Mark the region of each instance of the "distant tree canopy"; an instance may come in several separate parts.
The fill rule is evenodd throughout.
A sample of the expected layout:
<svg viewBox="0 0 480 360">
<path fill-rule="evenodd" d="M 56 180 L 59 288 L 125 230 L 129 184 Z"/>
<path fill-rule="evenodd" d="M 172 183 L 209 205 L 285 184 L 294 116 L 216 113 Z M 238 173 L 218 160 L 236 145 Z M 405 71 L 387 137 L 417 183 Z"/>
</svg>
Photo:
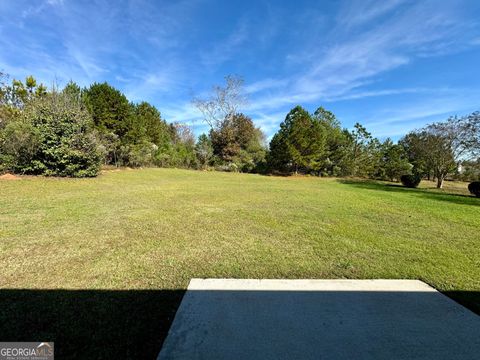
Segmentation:
<svg viewBox="0 0 480 360">
<path fill-rule="evenodd" d="M 407 175 L 411 173 L 413 166 L 409 161 L 406 153 L 403 147 L 399 144 L 395 144 L 388 138 L 384 143 L 380 145 L 380 156 L 379 163 L 376 169 L 375 177 L 382 179 L 387 179 L 391 181 L 399 181 L 403 175 Z"/>
<path fill-rule="evenodd" d="M 195 152 L 200 169 L 207 169 L 212 160 L 213 156 L 213 148 L 211 139 L 205 134 L 201 134 L 199 137 L 197 142 L 195 146 Z"/>
<path fill-rule="evenodd" d="M 288 173 L 297 172 L 327 176 L 356 176 L 395 181 L 399 181 L 402 176 L 412 174 L 420 177 L 436 178 L 438 187 L 442 187 L 444 179 L 449 175 L 455 175 L 460 165 L 464 166 L 466 172 L 464 178 L 474 180 L 479 172 L 476 165 L 480 159 L 480 113 L 476 112 L 463 117 L 452 117 L 443 122 L 434 123 L 408 134 L 395 145 L 389 138 L 382 142 L 372 136 L 362 124 L 356 123 L 351 131 L 342 128 L 333 113 L 321 107 L 311 114 L 301 107 L 297 106 L 290 111 L 271 140 L 268 156 L 268 165 L 271 171 Z"/>
<path fill-rule="evenodd" d="M 95 83 L 83 89 L 71 81 L 61 91 L 55 87 L 49 90 L 29 75 L 24 82 L 17 80 L 7 83 L 6 78 L 1 78 L 0 95 L 0 170 L 20 173 L 62 176 L 95 176 L 98 172 L 101 164 L 121 166 L 163 166 L 196 167 L 196 161 L 193 136 L 187 138 L 183 135 L 188 131 L 184 126 L 167 124 L 161 117 L 160 112 L 148 102 L 130 103 L 120 91 L 105 83 L 101 84 Z"/>
<path fill-rule="evenodd" d="M 264 144 L 265 136 L 260 128 L 256 127 L 251 118 L 241 112 L 241 107 L 246 104 L 247 100 L 243 92 L 243 79 L 227 75 L 225 87 L 215 85 L 209 98 L 203 99 L 194 99 L 193 104 L 203 115 L 203 120 L 211 128 L 208 135 L 213 151 L 213 155 L 208 163 L 218 169 L 232 171 L 243 171 L 247 172 L 258 171 L 263 167 L 267 150 Z M 202 138 L 203 143 L 206 139 Z"/>
<path fill-rule="evenodd" d="M 469 115 L 461 117 L 452 117 L 443 122 L 430 124 L 419 130 L 410 133 L 400 140 L 400 144 L 404 147 L 410 161 L 414 167 L 414 171 L 424 176 L 430 177 L 432 174 L 437 180 L 437 187 L 441 188 L 446 177 L 458 170 L 459 166 L 464 162 L 470 162 L 479 158 L 480 154 L 480 112 L 475 112 Z"/>
<path fill-rule="evenodd" d="M 22 110 L 17 116 L 9 121 L 0 133 L 1 161 L 3 166 L 16 172 L 31 174 L 84 177 L 94 176 L 98 173 L 100 162 L 100 154 L 97 141 L 93 129 L 91 116 L 86 109 L 72 99 L 70 95 L 55 91 L 35 98 L 31 98 L 27 101 L 23 99 Z"/>
<path fill-rule="evenodd" d="M 408 173 L 410 168 L 403 152 L 403 148 L 394 146 L 389 139 L 383 145 L 376 139 L 361 125 L 356 123 L 352 132 L 341 128 L 340 124 L 333 113 L 321 107 L 311 114 L 301 107 L 297 106 L 290 111 L 286 118 L 280 125 L 280 129 L 273 137 L 270 143 L 270 151 L 268 155 L 268 163 L 271 170 L 282 172 L 299 172 L 327 176 L 355 176 L 397 179 L 404 173 Z"/>
<path fill-rule="evenodd" d="M 106 83 L 99 84 L 94 82 L 89 88 L 84 91 L 84 95 L 85 102 L 92 116 L 96 129 L 104 134 L 110 132 L 122 138 L 130 129 L 133 115 L 133 110 L 125 96 L 118 90 Z"/>
<path fill-rule="evenodd" d="M 322 165 L 322 161 L 326 156 L 326 133 L 320 122 L 317 118 L 311 116 L 306 110 L 299 106 L 297 106 L 288 113 L 284 121 L 280 125 L 280 130 L 274 136 L 270 144 L 270 155 L 269 159 L 272 167 L 281 170 L 293 171 L 297 174 L 299 171 L 308 172 L 314 172 L 319 171 Z"/>
<path fill-rule="evenodd" d="M 264 160 L 266 151 L 263 145 L 264 136 L 260 129 L 255 127 L 252 120 L 243 114 L 239 113 L 228 117 L 222 121 L 217 129 L 211 129 L 209 134 L 213 150 L 213 154 L 219 163 L 223 164 L 232 165 L 239 171 L 253 171 L 256 165 Z"/>
<path fill-rule="evenodd" d="M 48 89 L 31 75 L 23 81 L 9 78 L 0 72 L 0 172 L 11 171 L 16 173 L 84 177 L 98 175 L 101 165 L 138 167 L 143 166 L 176 167 L 230 171 L 310 174 L 320 176 L 352 176 L 397 181 L 409 174 L 412 179 L 435 178 L 439 188 L 447 176 L 454 176 L 466 180 L 480 180 L 480 112 L 461 117 L 452 117 L 442 122 L 433 123 L 406 135 L 395 145 L 389 138 L 382 142 L 375 138 L 361 123 L 356 123 L 351 130 L 343 128 L 334 114 L 321 106 L 312 114 L 300 106 L 296 106 L 288 113 L 267 147 L 265 134 L 244 111 L 247 100 L 243 90 L 243 79 L 227 75 L 224 86 L 214 86 L 210 95 L 203 99 L 196 98 L 192 102 L 202 114 L 210 130 L 196 139 L 190 127 L 181 123 L 166 123 L 159 110 L 147 102 L 131 103 L 122 92 L 107 83 L 95 83 L 84 89 L 71 80 L 62 90 L 55 87 Z"/>
</svg>

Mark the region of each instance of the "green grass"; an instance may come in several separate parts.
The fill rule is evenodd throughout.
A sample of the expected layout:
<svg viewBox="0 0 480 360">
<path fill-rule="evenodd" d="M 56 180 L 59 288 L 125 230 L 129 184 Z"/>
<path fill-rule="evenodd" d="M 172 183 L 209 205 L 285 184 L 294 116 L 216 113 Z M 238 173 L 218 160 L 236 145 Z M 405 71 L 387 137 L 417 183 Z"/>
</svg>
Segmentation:
<svg viewBox="0 0 480 360">
<path fill-rule="evenodd" d="M 164 169 L 109 171 L 94 179 L 23 178 L 19 181 L 0 181 L 0 336 L 2 341 L 55 341 L 56 353 L 64 357 L 82 357 L 86 352 L 95 358 L 155 358 L 190 277 L 267 278 L 397 278 L 421 279 L 480 314 L 480 199 L 469 197 L 465 184 L 447 183 L 447 190 L 432 189 L 434 183 L 423 183 L 421 189 L 410 189 L 379 182 L 298 177 L 268 177 L 256 175 Z"/>
</svg>

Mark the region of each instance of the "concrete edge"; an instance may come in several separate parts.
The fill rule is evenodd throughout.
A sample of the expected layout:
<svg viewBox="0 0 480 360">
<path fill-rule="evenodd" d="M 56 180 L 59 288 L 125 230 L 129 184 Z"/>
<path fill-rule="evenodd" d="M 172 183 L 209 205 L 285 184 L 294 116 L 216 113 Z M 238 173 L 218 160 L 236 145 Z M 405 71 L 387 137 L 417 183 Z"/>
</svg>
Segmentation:
<svg viewBox="0 0 480 360">
<path fill-rule="evenodd" d="M 208 278 L 204 279 L 194 278 L 190 280 L 187 290 L 218 291 L 374 291 L 423 292 L 438 292 L 437 290 L 420 280 L 388 279 L 234 279 L 228 278 L 220 279 Z"/>
</svg>

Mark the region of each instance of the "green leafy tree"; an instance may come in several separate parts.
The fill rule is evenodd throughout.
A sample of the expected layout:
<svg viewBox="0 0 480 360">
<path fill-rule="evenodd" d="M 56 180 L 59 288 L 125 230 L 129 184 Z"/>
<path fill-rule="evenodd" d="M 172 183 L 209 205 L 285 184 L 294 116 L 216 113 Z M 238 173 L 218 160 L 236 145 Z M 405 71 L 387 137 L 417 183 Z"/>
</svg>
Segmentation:
<svg viewBox="0 0 480 360">
<path fill-rule="evenodd" d="M 382 179 L 386 180 L 395 181 L 399 181 L 402 175 L 410 174 L 413 166 L 409 163 L 406 152 L 402 146 L 398 144 L 394 144 L 389 138 L 381 146 L 381 156 L 379 164 L 376 172 L 376 176 Z"/>
<path fill-rule="evenodd" d="M 287 169 L 296 173 L 300 171 L 306 172 L 319 171 L 327 154 L 326 149 L 326 145 L 325 130 L 322 126 L 321 122 L 316 118 L 311 116 L 308 112 L 298 105 L 288 113 L 285 120 L 281 123 L 279 132 L 273 137 L 270 146 L 270 153 L 269 160 L 272 167 L 277 170 Z"/>
<path fill-rule="evenodd" d="M 132 151 L 127 134 L 132 126 L 133 108 L 125 96 L 118 90 L 106 83 L 94 83 L 89 88 L 84 90 L 82 96 L 82 100 L 86 105 L 92 117 L 95 128 L 100 135 L 100 139 L 109 139 L 103 145 L 104 163 L 119 165 L 117 164 L 129 165 L 129 155 Z"/>
<path fill-rule="evenodd" d="M 96 176 L 100 166 L 100 157 L 97 140 L 93 131 L 91 116 L 81 105 L 74 101 L 67 95 L 53 90 L 50 94 L 27 102 L 23 110 L 17 118 L 10 122 L 2 132 L 2 154 L 8 157 L 11 170 L 22 173 L 52 176 L 62 176 L 83 177 Z"/>
<path fill-rule="evenodd" d="M 40 129 L 35 127 L 31 119 L 17 114 L 14 118 L 9 121 L 4 127 L 0 129 L 0 171 L 10 171 L 16 173 L 26 173 L 32 166 L 32 162 L 36 157 L 39 148 L 41 136 Z"/>
<path fill-rule="evenodd" d="M 114 88 L 107 83 L 93 83 L 85 92 L 85 100 L 88 108 L 91 114 L 96 128 L 101 132 L 105 133 L 112 132 L 121 138 L 128 132 L 132 114 L 132 108 L 126 97 L 118 90 Z"/>
<path fill-rule="evenodd" d="M 1 106 L 19 109 L 21 109 L 25 106 L 27 102 L 39 97 L 47 95 L 47 88 L 42 84 L 37 84 L 36 80 L 33 76 L 29 76 L 25 79 L 25 83 L 20 80 L 13 79 L 11 85 L 5 83 L 6 75 L 1 83 L 0 98 L 0 102 Z"/>
<path fill-rule="evenodd" d="M 351 155 L 349 150 L 351 146 L 352 140 L 348 131 L 342 129 L 340 123 L 336 117 L 332 112 L 327 110 L 320 106 L 314 113 L 313 118 L 319 121 L 324 130 L 326 139 L 326 149 L 321 166 L 323 174 L 335 176 L 351 175 Z"/>
<path fill-rule="evenodd" d="M 286 141 L 287 141 L 287 132 L 281 128 L 278 132 L 274 134 L 270 142 L 269 147 L 269 151 L 267 155 L 267 165 L 270 171 L 277 171 L 282 173 L 291 171 L 291 160 Z"/>
<path fill-rule="evenodd" d="M 200 168 L 203 169 L 207 168 L 210 164 L 213 158 L 213 148 L 212 143 L 209 137 L 205 134 L 201 134 L 199 137 L 197 142 L 195 146 L 195 152 Z"/>
<path fill-rule="evenodd" d="M 235 168 L 241 171 L 251 171 L 255 169 L 256 164 L 264 160 L 266 151 L 263 145 L 264 137 L 260 129 L 256 128 L 251 118 L 243 114 L 239 113 L 225 118 L 223 122 L 219 125 L 218 129 L 210 129 L 210 135 L 214 154 L 224 165 L 235 164 Z"/>
<path fill-rule="evenodd" d="M 7 90 L 8 98 L 9 96 L 9 101 L 11 106 L 19 108 L 23 107 L 26 102 L 28 101 L 29 97 L 29 93 L 26 87 L 22 81 L 20 80 L 13 79 L 11 87 Z"/>
<path fill-rule="evenodd" d="M 124 156 L 123 163 L 133 167 L 147 166 L 151 166 L 154 162 L 155 155 L 159 147 L 150 142 L 144 140 L 131 144 L 125 145 L 121 148 L 122 152 L 120 153 Z"/>
<path fill-rule="evenodd" d="M 433 164 L 428 156 L 427 157 L 428 150 L 425 146 L 424 142 L 427 137 L 427 133 L 417 132 L 410 132 L 401 139 L 399 141 L 399 145 L 403 147 L 405 153 L 406 153 L 408 160 L 413 166 L 412 172 L 419 175 L 423 177 L 426 176 L 430 180 L 433 173 Z"/>
<path fill-rule="evenodd" d="M 227 76 L 225 79 L 225 86 L 214 86 L 210 96 L 202 99 L 196 98 L 192 101 L 195 107 L 202 113 L 204 122 L 209 125 L 210 129 L 209 136 L 212 143 L 214 154 L 218 168 L 239 171 L 253 171 L 257 170 L 259 165 L 264 163 L 266 151 L 264 143 L 264 136 L 260 129 L 254 126 L 252 120 L 241 112 L 241 107 L 247 103 L 247 99 L 244 94 L 243 83 L 243 79 L 237 76 Z"/>
<path fill-rule="evenodd" d="M 442 188 L 444 179 L 447 175 L 455 171 L 457 167 L 455 159 L 455 155 L 448 140 L 439 134 L 431 131 L 431 129 L 426 128 L 417 132 L 413 132 L 407 135 L 402 141 L 403 146 L 405 146 L 408 154 L 413 157 L 414 171 L 425 174 L 426 169 L 432 170 L 434 178 L 437 178 L 437 187 Z"/>
<path fill-rule="evenodd" d="M 300 107 L 296 107 L 291 113 L 290 117 L 287 115 L 289 126 L 289 131 L 287 139 L 287 146 L 296 174 L 299 168 L 309 171 L 319 170 L 321 164 L 321 160 L 325 154 L 325 135 L 319 122 L 312 118 L 305 110 Z"/>
<path fill-rule="evenodd" d="M 437 181 L 437 188 L 442 188 L 444 180 L 450 174 L 454 174 L 457 170 L 460 162 L 476 159 L 480 153 L 480 112 L 475 112 L 469 115 L 461 117 L 451 117 L 445 121 L 430 124 L 419 130 L 408 134 L 400 141 L 416 168 L 423 172 L 432 171 Z"/>
<path fill-rule="evenodd" d="M 162 148 L 167 143 L 171 141 L 170 131 L 167 123 L 163 120 L 159 111 L 152 105 L 146 102 L 142 102 L 133 106 L 134 110 L 133 125 L 129 131 L 129 135 L 131 138 L 131 142 L 146 140 Z"/>
<path fill-rule="evenodd" d="M 260 128 L 256 127 L 253 135 L 246 144 L 240 155 L 241 157 L 242 171 L 253 172 L 264 172 L 266 165 L 266 140 L 265 135 Z"/>
<path fill-rule="evenodd" d="M 169 127 L 161 117 L 160 112 L 153 106 L 145 101 L 138 104 L 131 104 L 132 109 L 132 113 L 129 119 L 128 130 L 124 137 L 120 139 L 122 144 L 120 150 L 120 157 L 123 164 L 131 166 L 149 166 L 155 163 L 159 151 L 171 150 L 168 145 L 172 141 Z"/>
<path fill-rule="evenodd" d="M 172 139 L 171 145 L 163 151 L 159 153 L 159 157 L 166 157 L 164 165 L 165 166 L 188 168 L 196 167 L 197 163 L 195 152 L 195 138 L 192 130 L 188 125 L 179 123 L 170 124 L 170 131 Z"/>
<path fill-rule="evenodd" d="M 463 181 L 480 181 L 480 157 L 474 160 L 470 160 L 462 161 L 460 165 L 458 174 L 456 174 L 456 178 Z"/>
<path fill-rule="evenodd" d="M 352 175 L 364 177 L 372 177 L 377 169 L 380 165 L 379 163 L 382 155 L 380 142 L 369 133 L 364 126 L 359 123 L 355 123 L 354 129 L 351 133 L 352 145 L 352 150 L 351 154 L 353 167 L 352 170 Z"/>
<path fill-rule="evenodd" d="M 62 92 L 67 96 L 73 101 L 79 103 L 84 103 L 85 91 L 80 88 L 80 86 L 73 81 L 71 79 L 63 89 Z"/>
</svg>

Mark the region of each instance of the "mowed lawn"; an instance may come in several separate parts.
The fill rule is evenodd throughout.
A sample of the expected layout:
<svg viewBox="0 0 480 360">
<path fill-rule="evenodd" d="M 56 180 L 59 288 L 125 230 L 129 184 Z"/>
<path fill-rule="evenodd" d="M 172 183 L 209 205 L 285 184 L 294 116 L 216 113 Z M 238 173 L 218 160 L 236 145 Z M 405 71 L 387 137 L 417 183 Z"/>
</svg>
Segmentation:
<svg viewBox="0 0 480 360">
<path fill-rule="evenodd" d="M 421 189 L 410 189 L 378 182 L 307 177 L 270 177 L 257 175 L 165 169 L 107 171 L 96 179 L 67 179 L 26 177 L 19 180 L 0 180 L 0 340 L 5 341 L 55 341 L 55 352 L 60 357 L 121 358 L 155 358 L 190 278 L 196 277 L 235 278 L 395 278 L 421 279 L 480 314 L 480 199 L 469 197 L 465 184 L 446 183 L 446 190 L 433 190 L 433 183 L 423 183 Z"/>
</svg>

